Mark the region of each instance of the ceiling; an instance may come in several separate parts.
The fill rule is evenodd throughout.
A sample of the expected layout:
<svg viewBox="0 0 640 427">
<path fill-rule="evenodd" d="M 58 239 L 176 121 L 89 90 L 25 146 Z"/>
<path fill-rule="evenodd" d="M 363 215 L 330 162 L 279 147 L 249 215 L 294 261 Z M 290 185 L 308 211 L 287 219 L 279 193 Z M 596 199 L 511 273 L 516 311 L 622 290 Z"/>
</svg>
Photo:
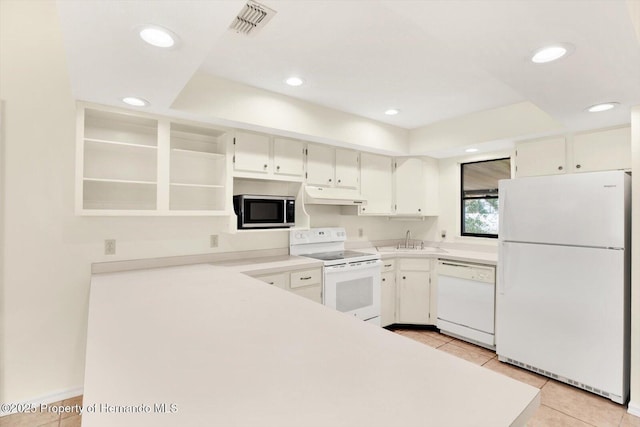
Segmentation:
<svg viewBox="0 0 640 427">
<path fill-rule="evenodd" d="M 190 1 L 151 1 L 137 0 L 88 1 L 58 0 L 73 94 L 78 99 L 117 106 L 123 96 L 134 95 L 150 100 L 154 111 L 168 110 L 195 73 L 206 73 L 407 129 L 414 129 L 478 112 L 527 101 L 533 103 L 569 131 L 595 128 L 629 123 L 631 106 L 640 105 L 640 37 L 636 35 L 626 0 L 543 0 L 317 1 L 261 0 L 278 13 L 255 35 L 246 36 L 227 29 L 244 4 L 244 0 Z M 177 46 L 166 51 L 148 46 L 137 37 L 136 28 L 149 23 L 167 27 L 180 38 Z M 550 64 L 533 64 L 529 58 L 540 47 L 555 43 L 570 43 L 574 48 L 570 55 Z M 598 114 L 585 112 L 587 106 L 606 101 L 620 102 L 619 108 Z M 293 88 L 283 83 L 291 74 L 303 78 L 306 84 Z M 397 116 L 385 116 L 388 107 L 401 110 Z"/>
</svg>

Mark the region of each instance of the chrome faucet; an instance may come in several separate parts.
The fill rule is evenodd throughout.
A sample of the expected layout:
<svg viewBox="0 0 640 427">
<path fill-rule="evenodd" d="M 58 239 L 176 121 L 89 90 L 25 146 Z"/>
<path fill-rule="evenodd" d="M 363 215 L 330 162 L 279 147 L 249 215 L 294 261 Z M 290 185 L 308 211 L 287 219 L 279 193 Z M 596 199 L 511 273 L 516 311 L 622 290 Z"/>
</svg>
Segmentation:
<svg viewBox="0 0 640 427">
<path fill-rule="evenodd" d="M 410 230 L 407 230 L 406 234 L 405 243 L 405 248 L 409 249 L 409 242 L 411 238 L 411 234 Z"/>
</svg>

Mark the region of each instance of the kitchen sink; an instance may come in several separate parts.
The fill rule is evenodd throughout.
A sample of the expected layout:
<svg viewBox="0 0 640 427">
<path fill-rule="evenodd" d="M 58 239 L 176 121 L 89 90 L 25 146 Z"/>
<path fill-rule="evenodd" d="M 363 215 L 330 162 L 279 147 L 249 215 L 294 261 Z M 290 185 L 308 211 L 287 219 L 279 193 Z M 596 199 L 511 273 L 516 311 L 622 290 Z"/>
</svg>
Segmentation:
<svg viewBox="0 0 640 427">
<path fill-rule="evenodd" d="M 386 247 L 380 247 L 376 249 L 381 252 L 408 252 L 431 253 L 447 253 L 447 251 L 443 249 L 434 247 L 422 247 L 418 246 L 414 247 L 405 247 L 390 246 Z"/>
</svg>

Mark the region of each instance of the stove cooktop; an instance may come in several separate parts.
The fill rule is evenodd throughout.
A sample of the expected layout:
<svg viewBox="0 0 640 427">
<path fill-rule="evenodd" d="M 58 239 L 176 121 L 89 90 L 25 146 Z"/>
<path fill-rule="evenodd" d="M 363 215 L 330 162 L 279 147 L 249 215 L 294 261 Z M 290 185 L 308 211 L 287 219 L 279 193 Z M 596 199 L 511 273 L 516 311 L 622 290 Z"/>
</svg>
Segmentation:
<svg viewBox="0 0 640 427">
<path fill-rule="evenodd" d="M 376 259 L 380 257 L 378 255 L 354 251 L 346 250 L 344 251 L 322 252 L 323 253 L 305 254 L 304 256 L 324 261 L 334 261 L 345 260 L 347 261 L 354 258 L 361 258 Z"/>
</svg>

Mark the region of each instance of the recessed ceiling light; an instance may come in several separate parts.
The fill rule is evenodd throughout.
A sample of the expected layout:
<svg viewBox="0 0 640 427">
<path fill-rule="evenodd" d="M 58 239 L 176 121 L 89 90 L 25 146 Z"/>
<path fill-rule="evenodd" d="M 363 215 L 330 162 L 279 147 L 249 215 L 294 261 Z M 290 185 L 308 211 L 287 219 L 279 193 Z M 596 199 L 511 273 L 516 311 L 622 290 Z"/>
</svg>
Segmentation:
<svg viewBox="0 0 640 427">
<path fill-rule="evenodd" d="M 398 109 L 387 109 L 384 114 L 389 115 L 391 116 L 396 115 L 400 112 L 399 111 Z"/>
<path fill-rule="evenodd" d="M 291 77 L 285 80 L 286 83 L 291 86 L 299 86 L 303 84 L 303 80 L 301 78 L 297 77 Z"/>
<path fill-rule="evenodd" d="M 609 110 L 615 108 L 615 107 L 620 104 L 616 102 L 606 102 L 608 103 L 604 103 L 593 105 L 587 108 L 588 113 L 589 112 L 601 112 Z"/>
<path fill-rule="evenodd" d="M 139 107 L 148 106 L 149 102 L 141 98 L 135 97 L 124 97 L 121 101 L 131 106 Z"/>
<path fill-rule="evenodd" d="M 566 46 L 558 45 L 553 45 L 542 48 L 536 51 L 531 58 L 531 61 L 535 63 L 546 63 L 554 61 L 560 59 L 568 53 L 568 49 Z"/>
<path fill-rule="evenodd" d="M 465 152 L 470 153 L 476 152 L 479 150 L 476 148 L 469 148 L 465 150 Z"/>
<path fill-rule="evenodd" d="M 169 48 L 175 45 L 176 39 L 174 35 L 168 30 L 161 27 L 149 25 L 142 28 L 139 32 L 140 37 L 147 43 L 157 47 Z"/>
</svg>

